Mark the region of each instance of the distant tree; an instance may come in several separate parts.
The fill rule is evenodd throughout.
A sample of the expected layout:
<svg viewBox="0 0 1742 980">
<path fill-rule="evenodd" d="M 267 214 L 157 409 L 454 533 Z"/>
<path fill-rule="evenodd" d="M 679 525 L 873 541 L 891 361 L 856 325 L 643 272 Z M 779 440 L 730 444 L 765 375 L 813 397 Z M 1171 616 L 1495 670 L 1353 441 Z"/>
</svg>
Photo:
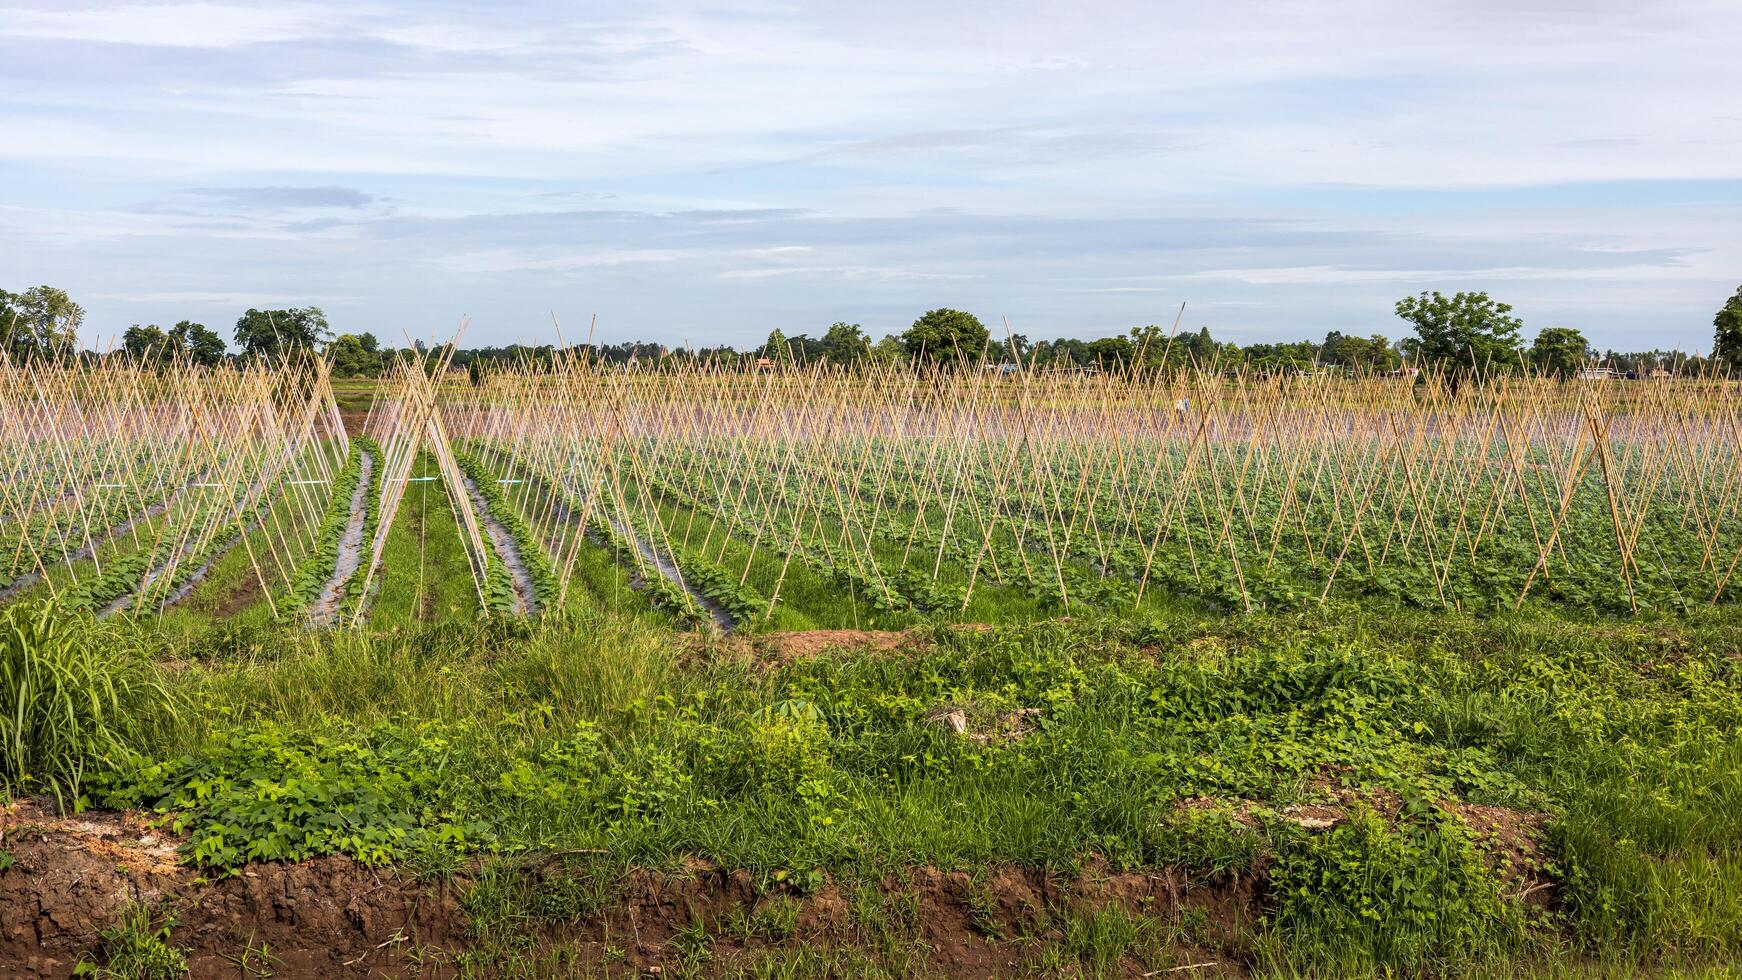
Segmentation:
<svg viewBox="0 0 1742 980">
<path fill-rule="evenodd" d="M 78 328 L 84 318 L 84 310 L 63 290 L 44 285 L 31 288 L 16 294 L 0 291 L 0 344 L 16 358 L 23 359 L 39 356 L 56 358 L 70 355 L 76 347 Z"/>
<path fill-rule="evenodd" d="M 1168 362 L 1181 363 L 1186 359 L 1186 347 L 1178 338 L 1170 339 L 1159 326 L 1151 324 L 1131 328 L 1125 338 L 1113 337 L 1089 342 L 1082 352 L 1087 356 L 1088 362 L 1112 366 L 1129 362 L 1139 362 L 1148 367 L 1159 367 Z M 1123 344 L 1109 343 L 1124 340 Z M 1061 340 L 1055 346 L 1067 343 Z"/>
<path fill-rule="evenodd" d="M 1054 340 L 1045 340 L 1035 343 L 1031 353 L 1031 359 L 1036 366 L 1042 368 L 1078 367 L 1088 365 L 1091 361 L 1088 351 L 1088 342 L 1073 338 L 1059 338 Z"/>
<path fill-rule="evenodd" d="M 222 361 L 227 347 L 219 335 L 202 324 L 184 320 L 178 323 L 168 331 L 168 338 L 174 349 L 186 354 L 193 363 L 213 367 Z"/>
<path fill-rule="evenodd" d="M 327 346 L 326 352 L 332 363 L 332 371 L 339 376 L 373 376 L 379 372 L 381 365 L 381 354 L 377 351 L 371 351 L 362 336 L 351 334 L 341 334 Z"/>
<path fill-rule="evenodd" d="M 893 364 L 902 361 L 906 355 L 904 346 L 900 338 L 892 334 L 887 334 L 872 347 L 871 352 L 873 359 L 882 364 Z"/>
<path fill-rule="evenodd" d="M 122 342 L 123 349 L 128 356 L 138 361 L 162 362 L 170 359 L 175 352 L 168 335 L 159 327 L 154 324 L 143 326 L 135 324 L 123 333 Z"/>
<path fill-rule="evenodd" d="M 1460 292 L 1449 298 L 1436 291 L 1424 292 L 1415 297 L 1407 297 L 1396 304 L 1396 315 L 1413 325 L 1418 335 L 1411 349 L 1422 365 L 1436 365 L 1445 371 L 1454 395 L 1463 379 L 1482 376 L 1494 370 L 1504 370 L 1517 359 L 1522 321 L 1510 315 L 1512 306 L 1492 300 L 1485 292 Z"/>
<path fill-rule="evenodd" d="M 901 338 L 904 349 L 913 358 L 943 364 L 953 364 L 960 360 L 972 361 L 977 359 L 989 341 L 989 331 L 978 318 L 967 312 L 946 308 L 938 308 L 927 312 L 917 319 Z"/>
<path fill-rule="evenodd" d="M 1735 295 L 1729 299 L 1714 318 L 1715 331 L 1712 357 L 1729 367 L 1732 373 L 1742 372 L 1742 286 L 1739 286 Z"/>
<path fill-rule="evenodd" d="M 1202 327 L 1198 333 L 1190 336 L 1185 345 L 1187 351 L 1193 361 L 1199 366 L 1207 366 L 1215 360 L 1217 352 L 1217 346 L 1207 327 Z"/>
<path fill-rule="evenodd" d="M 1130 337 L 1102 337 L 1087 343 L 1088 362 L 1108 370 L 1115 370 L 1129 365 L 1137 354 L 1138 346 Z"/>
<path fill-rule="evenodd" d="M 1587 363 L 1593 354 L 1585 337 L 1577 329 L 1562 327 L 1550 327 L 1540 331 L 1535 338 L 1529 353 L 1530 362 L 1544 373 L 1564 380 L 1575 376 Z"/>
<path fill-rule="evenodd" d="M 792 361 L 792 349 L 783 331 L 777 328 L 770 332 L 762 347 L 760 356 L 778 363 L 786 363 Z"/>
<path fill-rule="evenodd" d="M 234 338 L 244 356 L 271 356 L 282 355 L 294 350 L 314 350 L 330 337 L 331 330 L 324 314 L 319 308 L 308 307 L 268 311 L 249 309 L 236 322 Z"/>
<path fill-rule="evenodd" d="M 1390 370 L 1398 365 L 1398 354 L 1387 337 L 1377 334 L 1365 338 L 1333 331 L 1327 334 L 1320 353 L 1320 363 L 1359 372 Z"/>
<path fill-rule="evenodd" d="M 870 352 L 869 339 L 859 324 L 836 322 L 829 327 L 820 343 L 822 357 L 830 363 L 844 365 L 865 361 Z"/>
<path fill-rule="evenodd" d="M 1258 343 L 1245 346 L 1240 352 L 1249 367 L 1258 374 L 1291 374 L 1308 371 L 1318 360 L 1321 346 L 1310 341 L 1299 341 L 1290 343 Z"/>
<path fill-rule="evenodd" d="M 794 362 L 801 364 L 808 364 L 825 359 L 825 346 L 822 339 L 811 337 L 807 334 L 801 333 L 787 338 L 786 346 Z"/>
</svg>

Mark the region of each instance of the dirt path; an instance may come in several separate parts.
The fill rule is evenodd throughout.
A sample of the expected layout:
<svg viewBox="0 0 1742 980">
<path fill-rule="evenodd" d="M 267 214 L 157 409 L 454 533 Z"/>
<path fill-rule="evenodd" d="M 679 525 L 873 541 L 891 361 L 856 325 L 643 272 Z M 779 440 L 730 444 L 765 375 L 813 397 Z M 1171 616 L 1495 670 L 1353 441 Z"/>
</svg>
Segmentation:
<svg viewBox="0 0 1742 980">
<path fill-rule="evenodd" d="M 674 562 L 663 556 L 630 527 L 614 517 L 606 517 L 612 528 L 635 548 L 644 561 L 652 564 L 662 577 L 683 589 L 708 615 L 715 625 L 723 632 L 729 633 L 736 627 L 732 616 L 685 580 Z"/>
<path fill-rule="evenodd" d="M 360 454 L 359 479 L 350 502 L 350 515 L 337 552 L 333 573 L 316 598 L 308 607 L 309 624 L 314 628 L 331 626 L 335 619 L 347 585 L 361 563 L 363 533 L 367 518 L 367 505 L 374 458 L 367 451 Z"/>
<path fill-rule="evenodd" d="M 204 562 L 159 603 L 159 612 L 186 598 L 211 570 L 241 539 L 241 535 L 236 535 L 226 543 L 214 549 Z M 171 569 L 171 563 L 167 561 L 148 572 L 143 581 L 136 589 L 115 599 L 97 613 L 97 618 L 105 618 L 131 607 L 136 596 L 146 591 L 164 574 Z"/>
<path fill-rule="evenodd" d="M 156 611 L 161 612 L 186 598 L 220 560 L 242 540 L 243 536 L 251 532 L 259 526 L 265 513 L 270 511 L 270 506 L 227 542 L 213 549 L 204 562 L 190 574 L 169 594 L 160 601 Z M 135 598 L 146 591 L 163 575 L 181 567 L 178 555 L 149 570 L 140 586 L 114 600 L 97 613 L 97 618 L 104 618 L 131 607 Z M 264 482 L 254 484 L 250 490 L 249 497 L 263 491 Z"/>
<path fill-rule="evenodd" d="M 537 612 L 537 601 L 533 583 L 521 555 L 518 543 L 496 517 L 490 513 L 489 506 L 474 480 L 468 476 L 464 480 L 472 504 L 495 550 L 509 572 L 515 599 L 515 616 L 529 616 Z"/>
<path fill-rule="evenodd" d="M 729 634 L 736 626 L 729 613 L 684 581 L 675 564 L 662 556 L 628 525 L 613 516 L 605 515 L 608 524 L 666 579 L 685 591 L 706 613 L 717 628 Z M 553 502 L 553 512 L 558 522 L 577 526 L 581 521 L 559 494 Z M 536 493 L 548 493 L 543 480 L 534 474 L 522 477 L 529 482 Z M 642 579 L 638 570 L 631 575 L 631 586 L 639 590 L 642 586 Z M 608 548 L 608 546 L 589 530 L 586 537 L 595 545 Z"/>
<path fill-rule="evenodd" d="M 184 485 L 168 495 L 157 500 L 119 524 L 92 535 L 89 543 L 70 554 L 47 564 L 69 564 L 93 557 L 96 548 L 113 538 L 126 533 L 138 523 L 163 514 L 175 500 L 185 493 L 188 487 Z M 31 571 L 0 588 L 0 602 L 5 600 L 37 583 L 41 577 L 39 572 Z M 202 481 L 207 477 L 203 472 L 189 483 Z"/>
</svg>

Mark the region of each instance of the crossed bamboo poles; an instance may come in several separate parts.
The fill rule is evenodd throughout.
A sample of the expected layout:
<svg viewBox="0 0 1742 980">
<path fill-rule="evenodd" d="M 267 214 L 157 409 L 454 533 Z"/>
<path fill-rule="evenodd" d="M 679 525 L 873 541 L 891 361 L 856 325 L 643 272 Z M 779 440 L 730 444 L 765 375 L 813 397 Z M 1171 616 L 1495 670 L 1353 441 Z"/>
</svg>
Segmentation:
<svg viewBox="0 0 1742 980">
<path fill-rule="evenodd" d="M 183 358 L 137 360 L 110 352 L 62 361 L 14 362 L 0 355 L 0 455 L 8 467 L 0 484 L 0 536 L 11 556 L 10 575 L 20 586 L 40 581 L 53 599 L 65 599 L 101 583 L 107 563 L 129 554 L 137 558 L 108 570 L 125 570 L 116 607 L 159 608 L 233 544 L 240 543 L 269 604 L 311 549 L 332 478 L 349 449 L 331 389 L 329 365 L 317 357 L 297 357 L 206 369 Z M 64 583 L 50 572 L 64 570 Z"/>
<path fill-rule="evenodd" d="M 1162 593 L 1217 588 L 1252 609 L 1284 578 L 1324 602 L 1344 583 L 1408 573 L 1418 601 L 1454 609 L 1467 603 L 1469 583 L 1505 582 L 1516 607 L 1548 583 L 1601 572 L 1630 609 L 1673 592 L 1684 601 L 1721 602 L 1742 558 L 1742 421 L 1732 380 L 1717 375 L 1644 382 L 1565 382 L 1521 372 L 1454 394 L 1443 377 L 1274 377 L 1209 363 L 1181 371 L 1066 372 L 1027 362 L 1012 370 L 780 364 L 757 372 L 680 355 L 635 371 L 602 364 L 578 347 L 496 371 L 476 387 L 451 376 L 452 345 L 392 364 L 364 428 L 381 443 L 381 509 L 363 573 L 367 595 L 416 460 L 427 452 L 447 490 L 480 603 L 493 555 L 468 500 L 455 448 L 475 454 L 548 555 L 564 602 L 599 522 L 635 537 L 683 581 L 687 559 L 729 565 L 741 585 L 757 577 L 771 611 L 796 566 L 854 583 L 894 604 L 919 581 L 957 586 L 963 611 L 983 589 L 1037 589 L 1065 607 L 1092 601 L 1094 579 L 1126 581 L 1132 605 Z M 52 595 L 79 589 L 127 552 L 150 554 L 127 595 L 136 610 L 162 606 L 177 583 L 229 542 L 240 542 L 270 604 L 312 548 L 332 481 L 349 453 L 325 361 L 305 356 L 215 368 L 104 357 L 0 364 L 0 554 L 14 583 L 39 579 Z"/>
<path fill-rule="evenodd" d="M 1199 582 L 1224 574 L 1245 609 L 1256 602 L 1251 580 L 1290 565 L 1321 602 L 1345 579 L 1412 570 L 1425 603 L 1459 608 L 1458 581 L 1490 577 L 1486 564 L 1526 560 L 1509 604 L 1520 606 L 1543 581 L 1599 567 L 1634 610 L 1648 580 L 1695 601 L 1720 601 L 1742 559 L 1737 476 L 1742 474 L 1742 429 L 1724 376 L 1633 383 L 1558 380 L 1523 372 L 1454 393 L 1444 377 L 1268 377 L 1209 364 L 1178 372 L 1061 373 L 1030 364 L 1013 373 L 783 365 L 753 373 L 679 357 L 642 372 L 608 367 L 571 353 L 549 364 L 519 363 L 478 386 L 449 385 L 440 397 L 450 430 L 514 485 L 509 492 L 553 557 L 564 596 L 587 517 L 603 511 L 646 533 L 655 549 L 722 560 L 735 540 L 749 552 L 735 570 L 745 582 L 760 559 L 778 564 L 769 607 L 795 559 L 845 568 L 889 591 L 893 571 L 912 567 L 936 581 L 965 572 L 964 609 L 984 584 L 1045 583 L 1068 609 L 1082 568 L 1134 577 L 1140 604 L 1163 557 Z M 1697 560 L 1667 560 L 1673 538 L 1696 543 Z"/>
</svg>

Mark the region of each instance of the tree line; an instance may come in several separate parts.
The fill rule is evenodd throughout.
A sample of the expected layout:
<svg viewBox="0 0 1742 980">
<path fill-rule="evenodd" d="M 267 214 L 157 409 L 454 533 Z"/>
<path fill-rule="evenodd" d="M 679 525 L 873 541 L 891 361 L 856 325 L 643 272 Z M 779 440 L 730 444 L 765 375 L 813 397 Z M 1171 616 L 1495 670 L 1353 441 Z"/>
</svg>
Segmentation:
<svg viewBox="0 0 1742 980">
<path fill-rule="evenodd" d="M 1538 331 L 1528 346 L 1521 339 L 1523 324 L 1508 305 L 1482 292 L 1425 292 L 1398 300 L 1393 311 L 1414 333 L 1395 342 L 1383 335 L 1329 332 L 1322 341 L 1265 342 L 1242 345 L 1215 339 L 1207 328 L 1175 334 L 1156 325 L 1137 326 L 1122 334 L 1086 340 L 1066 337 L 1033 341 L 1021 333 L 996 337 L 975 314 L 945 307 L 926 311 L 903 332 L 874 339 L 857 323 L 835 322 L 818 336 L 773 330 L 760 346 L 740 350 L 729 346 L 678 348 L 638 341 L 570 347 L 566 352 L 617 365 L 652 365 L 671 358 L 747 368 L 774 363 L 851 365 L 873 363 L 984 364 L 1086 370 L 1195 366 L 1272 373 L 1338 370 L 1367 374 L 1435 364 L 1456 385 L 1464 380 L 1527 366 L 1566 378 L 1593 364 L 1631 374 L 1660 369 L 1689 374 L 1720 366 L 1742 374 L 1742 286 L 1715 314 L 1713 351 L 1705 359 L 1670 351 L 1598 352 L 1576 328 L 1550 327 Z M 168 328 L 135 324 L 122 334 L 120 352 L 141 361 L 184 359 L 211 366 L 232 358 L 274 357 L 305 349 L 325 352 L 340 376 L 375 376 L 398 354 L 428 355 L 421 341 L 405 352 L 381 345 L 371 332 L 335 334 L 323 310 L 313 306 L 272 310 L 248 309 L 231 329 L 235 352 L 214 329 L 186 319 Z M 74 356 L 85 311 L 63 290 L 40 285 L 15 294 L 0 288 L 0 347 L 16 359 Z M 563 352 L 552 346 L 511 345 L 456 350 L 451 363 L 478 376 L 492 364 L 551 360 Z"/>
</svg>

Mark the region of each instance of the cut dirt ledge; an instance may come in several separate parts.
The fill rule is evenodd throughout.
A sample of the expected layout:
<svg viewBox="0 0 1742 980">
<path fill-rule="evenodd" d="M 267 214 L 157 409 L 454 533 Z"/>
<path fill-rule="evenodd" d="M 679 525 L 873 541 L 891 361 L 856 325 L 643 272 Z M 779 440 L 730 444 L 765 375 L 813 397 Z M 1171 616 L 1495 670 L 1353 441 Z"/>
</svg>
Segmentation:
<svg viewBox="0 0 1742 980">
<path fill-rule="evenodd" d="M 166 908 L 176 919 L 171 941 L 186 949 L 192 978 L 236 977 L 243 949 L 269 947 L 274 978 L 457 976 L 456 957 L 476 942 L 460 900 L 477 868 L 428 884 L 390 869 L 364 867 L 344 857 L 250 865 L 234 876 L 210 880 L 174 862 L 175 840 L 131 814 L 99 813 L 63 818 L 28 802 L 0 812 L 1 844 L 17 862 L 0 876 L 0 977 L 63 978 L 99 946 L 99 931 L 117 923 L 130 903 Z M 754 963 L 766 952 L 801 944 L 865 948 L 865 923 L 854 910 L 868 892 L 893 916 L 888 926 L 912 945 L 905 967 L 952 977 L 998 977 L 1034 967 L 1035 944 L 1008 941 L 1019 935 L 1060 938 L 1059 914 L 1119 906 L 1133 914 L 1179 921 L 1186 912 L 1199 924 L 1168 964 L 1212 963 L 1192 971 L 1195 976 L 1238 976 L 1244 938 L 1259 915 L 1256 885 L 1246 878 L 1203 880 L 1173 868 L 1147 874 L 1116 872 L 1092 858 L 1082 872 L 1068 877 L 1010 865 L 977 875 L 922 866 L 856 885 L 826 882 L 809 894 L 757 885 L 751 875 L 691 859 L 674 870 L 637 870 L 613 879 L 615 894 L 600 911 L 570 923 L 543 925 L 525 941 L 530 950 L 566 951 L 570 962 L 614 975 L 669 974 L 679 966 L 678 934 L 700 920 L 713 938 L 706 973 L 725 972 Z M 791 933 L 777 939 L 737 934 L 731 926 L 772 906 L 790 913 Z M 517 863 L 529 882 L 563 873 L 562 858 Z"/>
</svg>

